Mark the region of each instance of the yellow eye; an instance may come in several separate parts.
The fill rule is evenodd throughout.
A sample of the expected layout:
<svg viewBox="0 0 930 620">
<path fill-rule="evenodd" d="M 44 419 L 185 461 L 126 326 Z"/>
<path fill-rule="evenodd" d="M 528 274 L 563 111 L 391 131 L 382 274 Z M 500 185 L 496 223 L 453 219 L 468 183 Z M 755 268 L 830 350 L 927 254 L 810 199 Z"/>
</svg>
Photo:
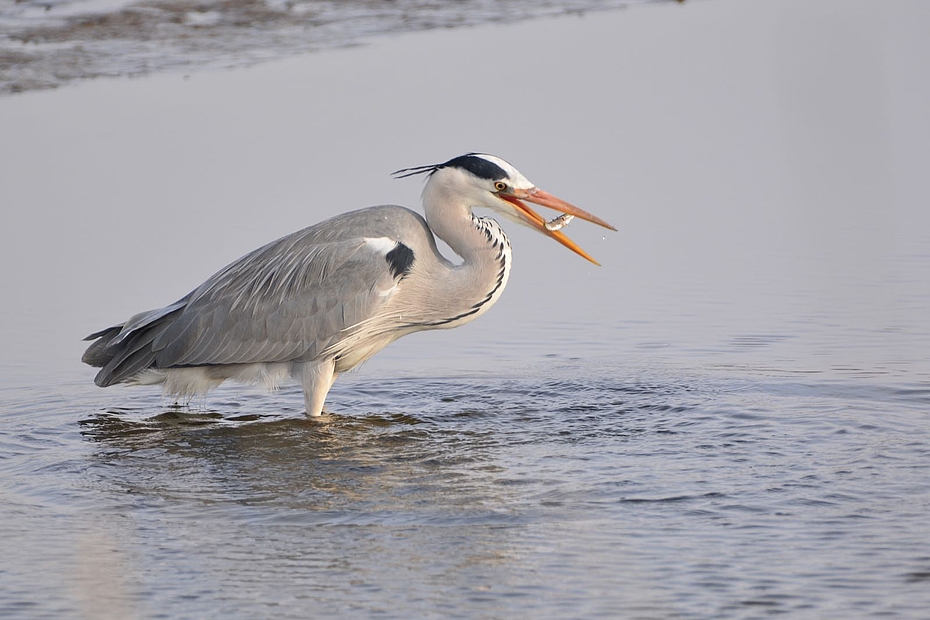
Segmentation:
<svg viewBox="0 0 930 620">
<path fill-rule="evenodd" d="M 506 190 L 508 186 L 505 182 L 501 181 L 497 181 L 494 186 L 497 191 L 501 192 Z"/>
</svg>

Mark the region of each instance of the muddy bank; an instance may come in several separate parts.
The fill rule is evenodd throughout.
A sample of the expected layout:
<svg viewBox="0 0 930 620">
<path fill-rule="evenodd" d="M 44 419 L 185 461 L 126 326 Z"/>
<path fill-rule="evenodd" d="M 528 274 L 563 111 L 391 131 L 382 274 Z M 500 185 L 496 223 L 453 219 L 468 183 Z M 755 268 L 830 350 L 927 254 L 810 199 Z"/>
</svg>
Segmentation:
<svg viewBox="0 0 930 620">
<path fill-rule="evenodd" d="M 119 0 L 25 0 L 0 9 L 0 95 L 60 86 L 74 80 L 105 76 L 134 76 L 164 70 L 190 71 L 199 68 L 222 68 L 240 66 L 304 52 L 356 44 L 375 36 L 437 28 L 449 28 L 501 21 L 509 22 L 550 15 L 612 9 L 653 0 L 562 0 L 554 2 L 544 0 L 435 2 L 430 0 L 398 0 L 386 2 L 377 0 L 326 1 L 306 0 L 146 0 L 130 3 Z"/>
</svg>

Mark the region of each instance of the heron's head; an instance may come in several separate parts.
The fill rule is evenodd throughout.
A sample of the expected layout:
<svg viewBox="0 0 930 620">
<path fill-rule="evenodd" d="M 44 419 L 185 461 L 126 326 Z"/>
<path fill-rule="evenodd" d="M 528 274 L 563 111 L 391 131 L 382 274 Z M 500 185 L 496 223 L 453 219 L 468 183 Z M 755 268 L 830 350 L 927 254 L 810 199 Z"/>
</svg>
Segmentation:
<svg viewBox="0 0 930 620">
<path fill-rule="evenodd" d="M 539 205 L 592 222 L 612 230 L 617 230 L 605 221 L 538 188 L 513 166 L 501 158 L 492 155 L 477 153 L 467 153 L 441 164 L 404 169 L 394 173 L 397 178 L 423 173 L 429 173 L 429 180 L 424 191 L 424 199 L 431 198 L 441 202 L 465 203 L 469 206 L 489 208 L 514 221 L 529 227 L 552 238 L 593 263 L 597 262 L 562 232 L 546 225 L 548 220 L 528 206 L 527 202 Z"/>
</svg>

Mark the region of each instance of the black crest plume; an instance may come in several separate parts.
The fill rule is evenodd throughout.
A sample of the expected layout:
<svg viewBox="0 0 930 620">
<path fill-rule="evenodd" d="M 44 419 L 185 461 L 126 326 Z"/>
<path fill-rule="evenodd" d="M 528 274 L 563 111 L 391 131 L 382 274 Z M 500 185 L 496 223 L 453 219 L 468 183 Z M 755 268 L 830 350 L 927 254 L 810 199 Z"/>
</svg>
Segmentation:
<svg viewBox="0 0 930 620">
<path fill-rule="evenodd" d="M 400 169 L 392 173 L 393 177 L 398 179 L 423 174 L 430 175 L 440 169 L 448 167 L 456 167 L 467 171 L 482 179 L 493 180 L 499 180 L 507 178 L 507 172 L 496 164 L 482 157 L 477 153 L 471 152 L 452 159 L 444 163 Z"/>
</svg>

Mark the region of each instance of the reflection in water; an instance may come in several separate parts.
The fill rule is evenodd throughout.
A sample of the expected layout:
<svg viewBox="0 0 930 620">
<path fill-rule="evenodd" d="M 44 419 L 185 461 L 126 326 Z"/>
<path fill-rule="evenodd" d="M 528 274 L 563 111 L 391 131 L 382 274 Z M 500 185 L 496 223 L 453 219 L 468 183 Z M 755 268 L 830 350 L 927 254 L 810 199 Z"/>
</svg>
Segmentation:
<svg viewBox="0 0 930 620">
<path fill-rule="evenodd" d="M 230 409 L 143 408 L 99 411 L 80 421 L 82 436 L 96 448 L 89 457 L 85 482 L 121 504 L 131 503 L 138 550 L 170 566 L 172 573 L 188 574 L 200 590 L 223 590 L 217 578 L 236 580 L 237 592 L 224 591 L 219 604 L 234 609 L 252 588 L 281 579 L 285 596 L 310 596 L 315 609 L 338 609 L 344 596 L 366 611 L 387 611 L 385 598 L 398 591 L 456 614 L 506 594 L 515 610 L 534 607 L 541 587 L 532 576 L 540 568 L 563 571 L 566 584 L 582 578 L 570 567 L 583 559 L 579 549 L 565 547 L 551 527 L 571 529 L 591 518 L 590 510 L 603 503 L 589 485 L 607 484 L 615 497 L 617 480 L 585 464 L 598 462 L 595 444 L 621 443 L 657 432 L 647 420 L 687 411 L 688 391 L 658 382 L 618 385 L 556 380 L 506 380 L 473 382 L 462 380 L 390 381 L 347 391 L 358 413 L 329 415 L 321 422 L 279 414 L 244 414 L 251 406 L 266 407 L 261 396 L 238 398 Z M 649 571 L 633 556 L 609 563 L 614 578 L 635 570 L 637 582 Z M 660 610 L 665 597 L 641 584 L 630 602 Z M 392 393 L 405 412 L 374 413 L 371 404 Z M 586 598 L 581 583 L 569 587 L 563 605 L 574 605 Z M 168 539 L 149 540 L 149 532 L 172 532 Z M 147 586 L 177 590 L 175 582 Z M 238 570 L 262 570 L 261 579 Z M 588 483 L 578 486 L 574 477 L 587 475 Z"/>
<path fill-rule="evenodd" d="M 406 512 L 415 509 L 422 497 L 433 492 L 438 484 L 468 497 L 462 502 L 475 507 L 488 502 L 472 479 L 465 482 L 461 468 L 472 469 L 487 458 L 498 442 L 489 431 L 442 429 L 434 421 L 407 414 L 328 415 L 321 421 L 267 414 L 224 414 L 205 410 L 191 412 L 177 409 L 136 419 L 133 412 L 102 412 L 81 422 L 83 434 L 106 448 L 98 455 L 101 464 L 120 465 L 113 471 L 127 473 L 127 490 L 136 492 L 136 480 L 146 480 L 146 493 L 157 492 L 161 498 L 205 503 L 228 502 L 249 506 L 273 500 L 279 509 L 277 517 L 309 522 L 333 520 L 333 510 L 345 510 L 347 503 L 355 504 L 356 513 L 348 511 L 337 519 L 383 520 L 393 513 L 403 522 Z M 255 514 L 246 509 L 237 516 L 248 519 Z M 436 519 L 447 519 L 450 514 L 435 514 Z M 160 483 L 152 488 L 153 477 Z"/>
<path fill-rule="evenodd" d="M 114 526 L 119 528 L 121 524 L 110 515 L 100 515 L 100 521 L 85 523 L 75 542 L 75 570 L 69 574 L 66 582 L 82 618 L 105 620 L 132 620 L 139 616 L 134 599 L 137 595 L 132 577 L 140 567 L 130 558 L 131 548 L 125 542 L 114 537 Z"/>
<path fill-rule="evenodd" d="M 787 377 L 734 379 L 733 371 L 699 374 L 631 366 L 608 366 L 579 380 L 580 367 L 562 366 L 547 374 L 400 380 L 350 377 L 333 399 L 346 409 L 317 423 L 286 404 L 301 402 L 296 387 L 271 396 L 224 389 L 208 407 L 166 408 L 155 394 L 134 393 L 132 407 L 106 407 L 74 417 L 70 400 L 92 388 L 75 385 L 69 398 L 45 400 L 45 415 L 62 421 L 49 434 L 56 450 L 31 450 L 12 435 L 12 456 L 0 461 L 0 470 L 30 483 L 25 487 L 0 487 L 6 503 L 32 515 L 0 521 L 0 536 L 24 542 L 35 534 L 17 529 L 23 523 L 48 534 L 61 568 L 38 578 L 14 580 L 7 601 L 28 601 L 44 579 L 57 579 L 83 594 L 51 596 L 45 608 L 96 610 L 102 603 L 126 617 L 148 617 L 166 609 L 197 615 L 304 617 L 309 613 L 404 616 L 420 605 L 454 614 L 478 613 L 488 605 L 506 615 L 531 612 L 560 618 L 586 608 L 585 616 L 637 613 L 649 617 L 698 614 L 723 603 L 797 613 L 818 601 L 861 603 L 880 591 L 906 611 L 929 601 L 913 589 L 914 580 L 874 570 L 893 556 L 906 576 L 928 570 L 922 554 L 928 447 L 917 414 L 930 404 L 926 388 Z M 26 406 L 8 416 L 12 430 L 36 415 Z M 906 495 L 914 507 L 905 514 L 887 508 Z M 15 563 L 37 543 L 11 546 Z M 863 592 L 861 598 L 835 597 L 850 588 Z M 25 566 L 49 564 L 33 557 Z"/>
</svg>

